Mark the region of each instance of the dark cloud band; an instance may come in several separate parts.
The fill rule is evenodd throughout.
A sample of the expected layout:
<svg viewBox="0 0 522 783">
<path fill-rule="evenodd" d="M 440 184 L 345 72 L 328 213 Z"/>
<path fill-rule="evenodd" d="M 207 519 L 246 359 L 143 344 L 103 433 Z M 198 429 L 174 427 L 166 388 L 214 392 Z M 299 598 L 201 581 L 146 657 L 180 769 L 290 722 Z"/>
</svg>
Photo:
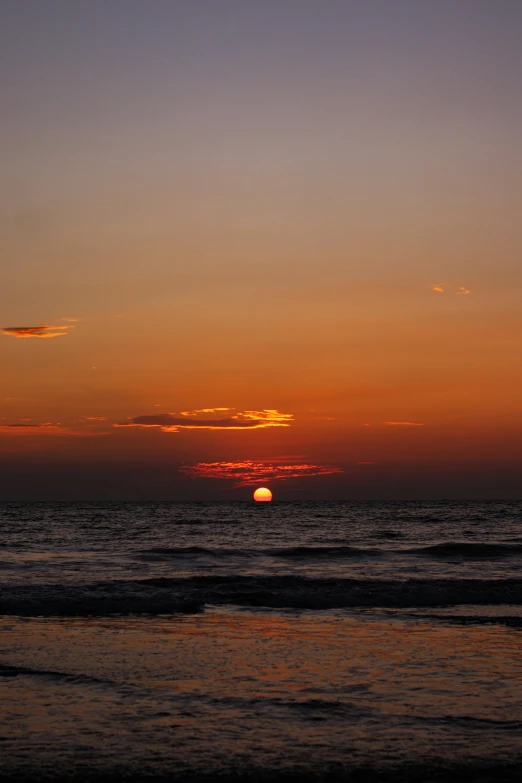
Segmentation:
<svg viewBox="0 0 522 783">
<path fill-rule="evenodd" d="M 3 334 L 17 338 L 37 338 L 44 339 L 67 335 L 67 330 L 75 328 L 74 324 L 70 323 L 67 325 L 55 325 L 41 324 L 34 326 L 27 326 L 5 327 L 0 329 Z M 71 321 L 74 319 L 66 319 Z"/>
<path fill-rule="evenodd" d="M 285 414 L 275 410 L 266 409 L 261 411 L 245 411 L 223 418 L 213 417 L 198 418 L 197 414 L 213 410 L 218 411 L 224 409 L 203 409 L 203 411 L 194 411 L 189 414 L 185 413 L 180 415 L 168 413 L 136 416 L 124 422 L 117 422 L 114 427 L 154 427 L 159 428 L 164 432 L 176 432 L 182 429 L 247 430 L 275 427 L 289 427 L 293 419 L 293 414 Z"/>
</svg>

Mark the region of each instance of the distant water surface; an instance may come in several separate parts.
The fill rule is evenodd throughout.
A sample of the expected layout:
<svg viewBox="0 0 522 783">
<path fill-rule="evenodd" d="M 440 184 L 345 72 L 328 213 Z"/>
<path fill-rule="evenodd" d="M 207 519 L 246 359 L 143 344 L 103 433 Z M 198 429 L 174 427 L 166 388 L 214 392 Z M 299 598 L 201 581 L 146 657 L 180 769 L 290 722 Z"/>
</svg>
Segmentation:
<svg viewBox="0 0 522 783">
<path fill-rule="evenodd" d="M 516 779 L 522 769 L 522 503 L 273 503 L 269 505 L 202 503 L 8 503 L 0 506 L 0 696 L 1 702 L 0 753 L 5 774 L 20 778 L 88 776 L 220 776 L 342 776 L 352 770 L 367 775 L 440 775 L 491 774 L 493 779 Z"/>
</svg>

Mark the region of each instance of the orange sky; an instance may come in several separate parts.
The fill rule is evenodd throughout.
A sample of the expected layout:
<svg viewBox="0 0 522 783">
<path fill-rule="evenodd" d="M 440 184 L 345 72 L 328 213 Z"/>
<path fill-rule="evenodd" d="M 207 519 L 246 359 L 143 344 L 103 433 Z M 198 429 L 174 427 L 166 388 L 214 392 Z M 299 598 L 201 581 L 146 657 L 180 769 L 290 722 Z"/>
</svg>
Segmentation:
<svg viewBox="0 0 522 783">
<path fill-rule="evenodd" d="M 0 498 L 227 499 L 248 497 L 250 491 L 222 472 L 221 463 L 255 463 L 281 499 L 520 496 L 522 453 L 522 280 L 520 218 L 522 175 L 518 152 L 522 118 L 519 96 L 521 8 L 508 0 L 495 4 L 395 3 L 393 11 L 378 4 L 265 3 L 262 7 L 198 0 L 193 4 L 129 5 L 119 14 L 114 3 L 102 20 L 94 6 L 43 10 L 39 3 L 10 4 L 1 36 L 9 68 L 4 69 L 8 118 L 0 140 L 6 163 L 0 195 L 2 286 L 0 293 Z M 213 478 L 193 471 L 201 463 L 216 465 Z"/>
</svg>

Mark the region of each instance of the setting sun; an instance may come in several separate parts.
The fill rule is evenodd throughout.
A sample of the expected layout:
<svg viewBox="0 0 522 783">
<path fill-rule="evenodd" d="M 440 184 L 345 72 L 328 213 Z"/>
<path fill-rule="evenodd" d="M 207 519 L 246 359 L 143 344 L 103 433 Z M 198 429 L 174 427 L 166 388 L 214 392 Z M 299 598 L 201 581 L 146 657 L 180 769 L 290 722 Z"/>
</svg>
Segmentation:
<svg viewBox="0 0 522 783">
<path fill-rule="evenodd" d="M 270 502 L 272 499 L 272 492 L 268 488 L 262 487 L 257 489 L 256 489 L 253 495 L 253 499 L 257 502 Z"/>
</svg>

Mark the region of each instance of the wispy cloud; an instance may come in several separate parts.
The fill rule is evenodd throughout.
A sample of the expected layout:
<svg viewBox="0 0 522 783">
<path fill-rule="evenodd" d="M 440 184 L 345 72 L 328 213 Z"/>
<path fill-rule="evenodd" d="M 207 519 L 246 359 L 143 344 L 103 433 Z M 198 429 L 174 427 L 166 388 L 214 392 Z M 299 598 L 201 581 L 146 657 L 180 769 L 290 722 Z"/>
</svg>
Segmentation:
<svg viewBox="0 0 522 783">
<path fill-rule="evenodd" d="M 439 293 L 443 293 L 447 290 L 455 292 L 455 290 L 452 286 L 448 286 L 441 284 L 432 284 L 431 287 L 432 291 Z M 456 293 L 462 295 L 470 295 L 471 291 L 464 286 L 460 286 L 456 289 Z"/>
<path fill-rule="evenodd" d="M 104 431 L 97 430 L 87 425 L 95 423 L 85 420 L 71 424 L 64 425 L 62 422 L 53 422 L 49 421 L 41 422 L 33 422 L 27 419 L 19 419 L 18 421 L 10 423 L 0 422 L 0 434 L 15 436 L 37 436 L 42 435 L 66 437 L 99 437 L 108 434 L 106 430 Z"/>
<path fill-rule="evenodd" d="M 70 323 L 67 325 L 59 325 L 39 324 L 35 326 L 27 326 L 5 327 L 0 329 L 3 334 L 17 338 L 36 338 L 45 339 L 67 335 L 68 330 L 75 328 L 75 323 Z M 78 320 L 66 318 L 61 320 L 70 322 Z"/>
<path fill-rule="evenodd" d="M 27 421 L 20 421 L 13 423 L 0 425 L 0 432 L 19 433 L 25 433 L 27 434 L 45 432 L 54 432 L 56 433 L 64 431 L 59 422 L 55 423 L 51 422 L 31 423 Z"/>
<path fill-rule="evenodd" d="M 424 423 L 409 421 L 387 421 L 383 423 L 385 426 L 396 427 L 424 427 L 425 425 Z"/>
<path fill-rule="evenodd" d="M 84 421 L 92 421 L 96 422 L 105 421 L 107 420 L 107 418 L 103 416 L 83 416 L 82 419 Z"/>
<path fill-rule="evenodd" d="M 212 413 L 227 412 L 235 409 L 226 407 L 225 407 L 217 407 L 213 408 L 209 408 L 197 409 L 190 411 L 182 411 L 180 415 L 185 416 L 196 416 L 203 413 Z"/>
<path fill-rule="evenodd" d="M 184 476 L 194 479 L 199 478 L 230 480 L 234 488 L 244 487 L 266 482 L 283 481 L 291 479 L 308 478 L 344 472 L 341 468 L 334 466 L 303 463 L 287 464 L 282 464 L 278 462 L 254 461 L 247 460 L 242 462 L 212 462 L 208 463 L 202 462 L 192 465 L 181 466 L 180 471 Z"/>
<path fill-rule="evenodd" d="M 289 427 L 293 421 L 293 414 L 286 414 L 274 409 L 266 409 L 259 411 L 250 410 L 237 412 L 226 417 L 221 417 L 220 413 L 224 411 L 234 411 L 234 408 L 210 408 L 191 411 L 186 411 L 179 414 L 171 413 L 145 415 L 133 417 L 124 422 L 114 423 L 115 427 L 157 427 L 163 432 L 177 432 L 182 429 L 240 430 L 262 429 L 276 427 Z"/>
</svg>

